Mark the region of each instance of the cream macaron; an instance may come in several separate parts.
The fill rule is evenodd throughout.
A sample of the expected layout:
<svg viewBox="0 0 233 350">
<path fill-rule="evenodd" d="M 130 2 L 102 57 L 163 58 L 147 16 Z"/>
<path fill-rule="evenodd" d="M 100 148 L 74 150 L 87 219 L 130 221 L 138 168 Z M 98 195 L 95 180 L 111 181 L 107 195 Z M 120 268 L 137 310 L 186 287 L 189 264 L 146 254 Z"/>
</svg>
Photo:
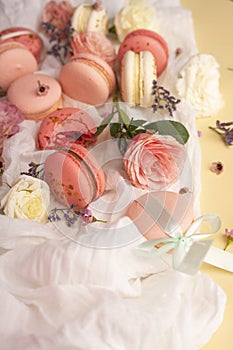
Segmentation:
<svg viewBox="0 0 233 350">
<path fill-rule="evenodd" d="M 33 74 L 28 74 L 14 81 L 10 86 L 7 92 L 7 97 L 10 102 L 18 107 L 24 115 L 26 120 L 27 119 L 38 121 L 43 119 L 47 114 L 53 112 L 58 108 L 62 107 L 62 90 L 60 85 L 58 81 L 52 77 L 44 74 L 32 73 Z"/>
<path fill-rule="evenodd" d="M 90 32 L 97 32 L 107 34 L 108 15 L 106 9 L 102 5 L 101 1 L 98 0 L 92 5 L 84 2 L 76 7 L 73 14 L 71 21 L 71 26 L 75 31 L 79 33 Z"/>
<path fill-rule="evenodd" d="M 120 89 L 122 100 L 132 106 L 137 105 L 144 107 L 151 107 L 153 103 L 152 86 L 153 80 L 157 80 L 157 75 L 155 59 L 150 51 L 142 51 L 139 53 L 135 53 L 129 49 L 124 55 L 120 67 Z"/>
</svg>

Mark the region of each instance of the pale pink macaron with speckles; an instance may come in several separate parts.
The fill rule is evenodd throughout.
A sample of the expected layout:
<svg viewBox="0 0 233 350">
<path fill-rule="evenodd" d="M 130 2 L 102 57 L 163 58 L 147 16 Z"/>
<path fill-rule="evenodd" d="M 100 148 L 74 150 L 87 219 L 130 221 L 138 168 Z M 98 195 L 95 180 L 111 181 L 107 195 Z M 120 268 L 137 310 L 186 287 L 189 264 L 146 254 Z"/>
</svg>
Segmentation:
<svg viewBox="0 0 233 350">
<path fill-rule="evenodd" d="M 45 180 L 48 184 L 52 193 L 57 201 L 69 208 L 72 204 L 76 210 L 87 207 L 90 203 L 98 199 L 103 194 L 105 187 L 105 178 L 104 173 L 96 158 L 91 153 L 91 152 L 82 146 L 75 144 L 69 148 L 59 151 L 54 152 L 46 158 L 44 166 L 44 172 Z"/>
<path fill-rule="evenodd" d="M 145 29 L 139 29 L 130 33 L 126 36 L 124 40 L 121 44 L 118 51 L 118 61 L 120 65 L 126 51 L 131 50 L 135 52 L 135 53 L 139 53 L 143 51 L 150 51 L 154 56 L 157 68 L 157 77 L 163 72 L 167 65 L 168 61 L 169 53 L 168 46 L 164 38 L 159 34 L 153 31 Z"/>
<path fill-rule="evenodd" d="M 116 82 L 115 75 L 113 70 L 108 63 L 107 63 L 101 58 L 89 53 L 81 53 L 76 55 L 66 64 L 61 69 L 59 79 L 61 85 L 64 93 L 71 98 L 90 105 L 100 105 L 105 103 L 115 88 Z"/>
<path fill-rule="evenodd" d="M 42 40 L 39 34 L 28 28 L 22 27 L 11 27 L 6 29 L 5 29 L 0 32 L 0 43 L 11 42 L 13 41 L 18 42 L 24 45 L 35 57 L 38 63 L 40 62 L 42 56 L 44 45 Z"/>
<path fill-rule="evenodd" d="M 29 73 L 35 72 L 38 67 L 37 62 L 33 54 L 23 45 L 17 42 L 11 41 L 13 42 L 9 42 L 1 43 L 0 46 L 0 90 L 3 92 L 7 92 L 8 89 L 12 82 L 21 77 Z"/>
<path fill-rule="evenodd" d="M 7 97 L 10 102 L 18 107 L 24 115 L 26 120 L 27 119 L 38 121 L 42 120 L 44 117 L 53 111 L 62 106 L 62 90 L 60 85 L 58 81 L 52 77 L 44 74 L 32 73 L 23 76 L 19 78 L 12 82 L 7 92 Z"/>
<path fill-rule="evenodd" d="M 42 150 L 43 149 L 55 149 L 62 148 L 70 146 L 74 144 L 80 144 L 86 147 L 92 144 L 97 140 L 94 135 L 97 130 L 95 123 L 91 116 L 85 111 L 81 109 L 72 107 L 63 107 L 65 108 L 60 108 L 49 114 L 43 119 L 40 125 L 37 136 L 37 147 Z"/>
</svg>

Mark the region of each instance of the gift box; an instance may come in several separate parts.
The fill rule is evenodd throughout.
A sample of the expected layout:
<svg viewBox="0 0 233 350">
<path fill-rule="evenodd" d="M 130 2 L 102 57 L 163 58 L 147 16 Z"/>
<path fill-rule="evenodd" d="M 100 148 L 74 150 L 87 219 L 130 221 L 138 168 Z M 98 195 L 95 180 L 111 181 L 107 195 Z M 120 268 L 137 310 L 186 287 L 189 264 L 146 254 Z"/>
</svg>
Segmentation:
<svg viewBox="0 0 233 350">
<path fill-rule="evenodd" d="M 185 232 L 192 222 L 194 214 L 193 213 L 193 195 L 190 191 L 182 194 L 170 191 L 148 192 L 134 201 L 132 203 L 128 208 L 126 213 L 133 221 L 142 235 L 149 240 L 167 237 L 174 231 L 181 227 L 182 231 Z"/>
</svg>

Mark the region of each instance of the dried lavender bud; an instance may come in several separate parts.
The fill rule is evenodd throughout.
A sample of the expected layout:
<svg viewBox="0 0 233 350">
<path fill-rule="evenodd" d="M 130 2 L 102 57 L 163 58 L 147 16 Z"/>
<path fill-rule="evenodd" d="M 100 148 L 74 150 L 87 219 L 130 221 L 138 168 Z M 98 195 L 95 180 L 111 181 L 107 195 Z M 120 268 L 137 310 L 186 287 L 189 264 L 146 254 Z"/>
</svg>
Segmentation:
<svg viewBox="0 0 233 350">
<path fill-rule="evenodd" d="M 225 144 L 229 146 L 233 145 L 233 127 L 230 126 L 233 126 L 233 122 L 223 122 L 221 123 L 218 119 L 216 122 L 216 127 L 209 127 L 210 129 L 214 131 L 221 136 Z"/>
<path fill-rule="evenodd" d="M 173 112 L 176 111 L 176 105 L 182 101 L 180 99 L 176 99 L 175 97 L 171 95 L 169 91 L 163 87 L 158 85 L 157 81 L 154 80 L 152 84 L 152 95 L 154 95 L 154 102 L 152 106 L 153 113 L 160 109 L 166 110 L 168 111 L 170 116 L 173 116 Z"/>
</svg>

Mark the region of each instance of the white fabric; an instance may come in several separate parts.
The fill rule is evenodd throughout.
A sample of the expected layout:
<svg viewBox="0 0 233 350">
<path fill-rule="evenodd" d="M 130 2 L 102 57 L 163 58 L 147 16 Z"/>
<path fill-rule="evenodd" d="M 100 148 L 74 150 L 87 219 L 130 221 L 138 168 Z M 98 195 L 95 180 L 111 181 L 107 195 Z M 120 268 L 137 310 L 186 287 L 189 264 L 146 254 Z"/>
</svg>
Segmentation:
<svg viewBox="0 0 233 350">
<path fill-rule="evenodd" d="M 104 134 L 92 151 L 104 167 L 107 183 L 107 190 L 102 198 L 92 204 L 91 208 L 98 218 L 107 218 L 108 224 L 94 224 L 79 228 L 79 234 L 74 230 L 69 230 L 60 225 L 42 224 L 0 216 L 0 246 L 2 250 L 0 258 L 0 302 L 1 312 L 0 325 L 1 349 L 60 350 L 76 349 L 81 350 L 148 350 L 152 349 L 167 350 L 198 350 L 206 343 L 222 321 L 225 304 L 225 294 L 209 277 L 199 273 L 192 277 L 170 270 L 170 255 L 163 259 L 150 259 L 137 255 L 134 248 L 142 239 L 134 224 L 124 214 L 128 205 L 144 191 L 132 188 L 127 181 L 121 167 L 121 159 L 114 141 L 109 141 Z M 173 92 L 175 79 L 180 68 L 192 54 L 197 52 L 193 30 L 191 13 L 187 10 L 180 8 L 178 1 L 158 0 L 156 4 L 161 25 L 161 33 L 168 42 L 170 54 L 168 68 L 159 81 Z M 3 154 L 6 164 L 3 181 L 11 184 L 21 172 L 27 170 L 27 165 L 30 161 L 41 162 L 51 151 L 42 152 L 36 149 L 35 140 L 39 125 L 32 121 L 24 121 L 21 125 L 19 133 L 7 140 Z M 187 163 L 180 179 L 169 189 L 176 190 L 188 186 L 195 194 L 195 218 L 200 214 L 199 196 L 201 191 L 200 178 L 201 155 L 197 135 L 194 112 L 189 105 L 182 101 L 174 119 L 183 122 L 191 133 L 187 146 Z M 45 1 L 17 0 L 12 1 L 0 0 L 0 29 L 11 26 L 22 25 L 37 30 L 38 20 Z M 47 56 L 39 70 L 57 78 L 60 66 L 55 58 Z M 151 121 L 157 116 L 146 110 L 127 110 L 136 118 L 143 117 Z M 110 111 L 112 105 L 107 105 L 97 110 L 93 107 L 88 109 L 97 124 L 102 120 L 98 112 Z M 104 1 L 112 15 L 122 6 L 123 2 Z M 75 106 L 80 104 L 64 96 L 64 106 Z M 184 52 L 175 59 L 175 50 L 179 46 Z M 0 198 L 7 190 L 7 185 L 0 187 Z"/>
</svg>

